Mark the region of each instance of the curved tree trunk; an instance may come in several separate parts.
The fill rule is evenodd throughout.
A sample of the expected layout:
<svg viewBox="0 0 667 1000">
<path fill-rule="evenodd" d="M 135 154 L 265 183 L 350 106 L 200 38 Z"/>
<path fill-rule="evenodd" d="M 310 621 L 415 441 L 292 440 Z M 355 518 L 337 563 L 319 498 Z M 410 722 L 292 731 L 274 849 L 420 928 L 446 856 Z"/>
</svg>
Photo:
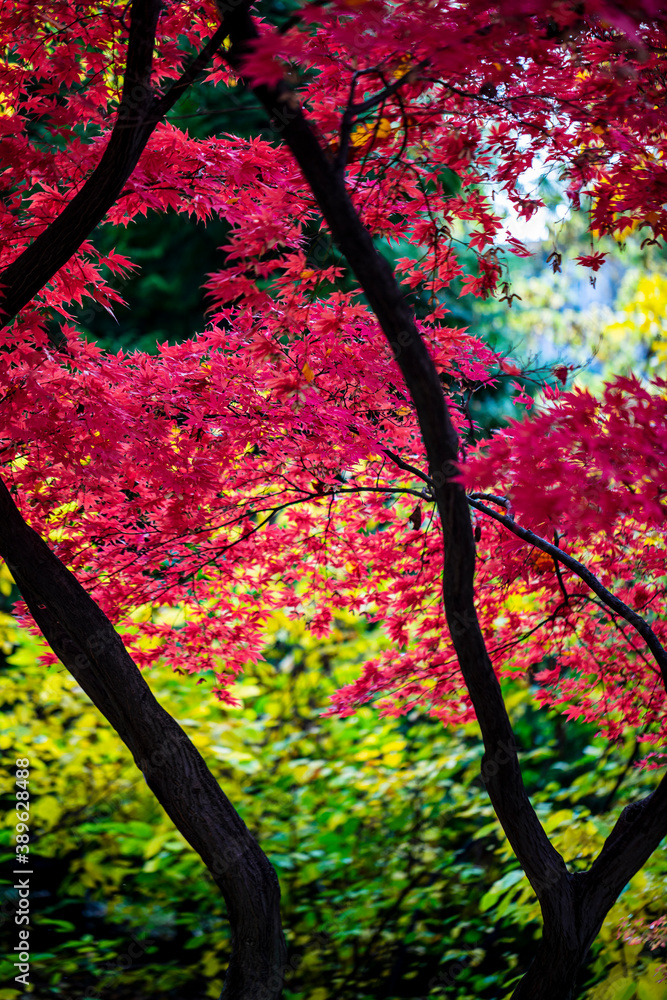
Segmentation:
<svg viewBox="0 0 667 1000">
<path fill-rule="evenodd" d="M 222 995 L 225 1000 L 274 1000 L 281 995 L 287 953 L 281 927 L 279 883 L 273 867 L 215 780 L 198 751 L 176 721 L 159 705 L 108 619 L 75 578 L 34 530 L 25 523 L 4 483 L 0 482 L 0 554 L 5 560 L 22 595 L 50 646 L 127 745 L 146 781 L 180 832 L 199 854 L 225 898 L 231 927 L 233 948 Z"/>
</svg>

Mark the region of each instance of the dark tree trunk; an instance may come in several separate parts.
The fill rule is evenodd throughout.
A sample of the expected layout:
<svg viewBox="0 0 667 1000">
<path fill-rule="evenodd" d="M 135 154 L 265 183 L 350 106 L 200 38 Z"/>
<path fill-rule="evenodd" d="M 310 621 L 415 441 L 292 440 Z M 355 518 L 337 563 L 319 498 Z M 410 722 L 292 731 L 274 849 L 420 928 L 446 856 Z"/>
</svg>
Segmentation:
<svg viewBox="0 0 667 1000">
<path fill-rule="evenodd" d="M 106 616 L 40 537 L 24 521 L 4 484 L 0 481 L 0 554 L 5 560 L 22 595 L 50 646 L 127 745 L 146 781 L 178 829 L 200 855 L 226 900 L 232 935 L 232 954 L 222 993 L 223 1000 L 276 1000 L 281 994 L 287 955 L 281 927 L 279 882 L 271 864 L 211 774 L 198 751 L 175 720 L 160 706 Z"/>
<path fill-rule="evenodd" d="M 227 33 L 223 23 L 182 75 L 164 95 L 154 94 L 151 85 L 154 41 L 161 0 L 133 0 L 123 94 L 110 140 L 97 166 L 85 183 L 57 217 L 0 275 L 0 324 L 8 324 L 67 262 L 89 236 L 121 194 L 155 128 L 179 98 L 201 75 Z"/>
<path fill-rule="evenodd" d="M 540 945 L 531 965 L 512 995 L 512 1000 L 574 1000 L 574 990 L 577 977 L 587 954 L 578 948 L 573 951 L 564 948 L 558 939 L 547 942 L 545 938 Z"/>
<path fill-rule="evenodd" d="M 512 995 L 512 1000 L 573 1000 L 577 977 L 585 961 L 591 945 L 598 932 L 605 914 L 600 915 L 599 921 L 594 922 L 594 914 L 586 911 L 585 875 L 569 874 L 555 887 L 553 893 L 543 905 L 544 926 L 542 939 L 531 964 Z"/>
</svg>

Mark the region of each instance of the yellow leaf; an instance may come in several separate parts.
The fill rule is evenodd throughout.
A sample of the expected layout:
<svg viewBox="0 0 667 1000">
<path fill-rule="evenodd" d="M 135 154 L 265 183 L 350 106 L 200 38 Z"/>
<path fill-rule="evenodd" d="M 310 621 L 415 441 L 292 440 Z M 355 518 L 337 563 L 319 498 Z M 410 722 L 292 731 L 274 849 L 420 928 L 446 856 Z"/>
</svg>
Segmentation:
<svg viewBox="0 0 667 1000">
<path fill-rule="evenodd" d="M 311 383 L 314 378 L 314 373 L 307 361 L 302 368 L 302 373 L 307 382 Z"/>
<path fill-rule="evenodd" d="M 370 139 L 377 139 L 381 140 L 386 138 L 391 134 L 392 128 L 390 120 L 383 117 L 377 122 L 372 124 L 362 123 L 358 125 L 351 134 L 350 138 L 350 142 L 353 147 L 363 147 Z"/>
<path fill-rule="evenodd" d="M 401 739 L 389 741 L 382 749 L 385 754 L 399 752 L 404 750 L 406 745 L 405 741 Z"/>
<path fill-rule="evenodd" d="M 408 57 L 404 57 L 399 61 L 397 65 L 393 71 L 393 77 L 397 79 L 405 75 L 409 70 L 411 65 L 411 61 Z"/>
<path fill-rule="evenodd" d="M 48 829 L 54 826 L 56 822 L 60 819 L 62 813 L 62 809 L 57 799 L 52 796 L 46 795 L 44 796 L 38 796 L 33 807 L 31 800 L 31 817 L 38 819 L 43 820 Z"/>
<path fill-rule="evenodd" d="M 614 966 L 608 979 L 602 983 L 598 984 L 590 994 L 590 1000 L 628 1000 L 635 996 L 635 985 L 632 979 L 619 974 L 620 966 Z"/>
<path fill-rule="evenodd" d="M 565 822 L 571 822 L 573 817 L 572 811 L 567 809 L 563 810 L 559 810 L 552 814 L 543 825 L 546 833 L 550 832 Z"/>
<path fill-rule="evenodd" d="M 130 616 L 133 621 L 139 623 L 150 621 L 153 613 L 153 608 L 152 604 L 148 603 L 135 608 L 131 613 Z"/>
<path fill-rule="evenodd" d="M 665 971 L 663 966 L 656 962 L 652 962 L 641 977 L 637 982 L 637 994 L 638 1000 L 664 1000 L 667 995 L 667 984 L 664 980 Z"/>
<path fill-rule="evenodd" d="M 13 583 L 13 579 L 7 566 L 4 562 L 0 567 L 0 592 L 7 597 L 11 592 Z"/>
<path fill-rule="evenodd" d="M 144 847 L 144 856 L 146 859 L 150 859 L 160 851 L 165 843 L 171 835 L 171 831 L 167 831 L 152 838 Z"/>
<path fill-rule="evenodd" d="M 215 953 L 210 952 L 203 955 L 202 972 L 204 976 L 209 977 L 214 976 L 222 967 L 220 962 Z"/>
</svg>

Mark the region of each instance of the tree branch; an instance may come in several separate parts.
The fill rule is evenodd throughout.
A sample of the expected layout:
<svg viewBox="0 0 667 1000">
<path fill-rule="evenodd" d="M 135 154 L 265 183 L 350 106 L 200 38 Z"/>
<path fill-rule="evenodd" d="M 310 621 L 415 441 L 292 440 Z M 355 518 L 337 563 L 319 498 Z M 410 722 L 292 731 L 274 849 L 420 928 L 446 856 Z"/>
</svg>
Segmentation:
<svg viewBox="0 0 667 1000">
<path fill-rule="evenodd" d="M 219 48 L 227 34 L 227 28 L 224 20 L 179 79 L 173 83 L 165 95 L 154 99 L 149 116 L 149 120 L 154 119 L 154 126 L 164 117 L 186 90 L 198 80 L 212 57 Z"/>
<path fill-rule="evenodd" d="M 272 866 L 209 771 L 203 759 L 176 721 L 159 705 L 107 617 L 37 533 L 26 524 L 4 483 L 0 482 L 0 550 L 31 613 L 52 649 L 125 742 L 144 778 L 176 826 L 201 857 L 222 892 L 228 907 L 233 949 L 222 996 L 226 1000 L 273 1000 L 281 995 L 286 953 L 280 920 L 278 880 Z"/>
<path fill-rule="evenodd" d="M 581 879 L 587 891 L 587 900 L 592 910 L 606 913 L 629 880 L 645 863 L 667 834 L 667 774 L 665 774 L 656 788 L 650 795 L 624 808 L 598 856 Z"/>
<path fill-rule="evenodd" d="M 425 482 L 432 490 L 433 484 L 431 478 L 414 466 L 405 462 L 402 458 L 392 451 L 385 448 L 383 451 L 397 467 L 404 471 L 408 472 Z"/>
<path fill-rule="evenodd" d="M 339 132 L 339 147 L 335 162 L 337 170 L 344 172 L 347 159 L 351 129 L 358 116 L 385 102 L 388 98 L 399 92 L 401 87 L 419 70 L 423 69 L 428 63 L 429 59 L 423 59 L 391 84 L 386 83 L 381 91 L 358 103 L 354 103 L 354 98 L 356 83 L 359 78 L 379 72 L 374 69 L 358 71 L 353 74 L 349 98 L 347 107 L 341 119 L 341 124 Z"/>
<path fill-rule="evenodd" d="M 113 131 L 99 163 L 82 187 L 57 217 L 0 275 L 0 325 L 7 325 L 73 255 L 114 204 L 135 167 L 154 129 L 182 94 L 198 77 L 227 34 L 223 23 L 182 75 L 163 96 L 156 96 L 150 86 L 155 36 L 161 0 L 133 0 L 124 87 Z"/>
<path fill-rule="evenodd" d="M 601 584 L 595 575 L 581 563 L 545 539 L 531 531 L 518 525 L 512 517 L 498 513 L 470 495 L 467 500 L 471 507 L 491 517 L 506 527 L 512 533 L 552 556 L 556 560 L 566 566 L 593 590 L 605 605 L 629 623 L 646 642 L 660 670 L 665 688 L 667 692 L 667 652 L 650 626 L 642 617 Z"/>
<path fill-rule="evenodd" d="M 511 520 L 514 520 L 514 515 L 512 505 L 508 498 L 492 494 L 473 493 L 468 496 L 479 500 L 487 500 L 506 509 Z"/>
<path fill-rule="evenodd" d="M 403 85 L 414 76 L 416 72 L 425 68 L 429 63 L 430 59 L 422 59 L 418 63 L 411 67 L 402 75 L 391 84 L 386 84 L 383 89 L 365 100 L 358 103 L 351 103 L 349 110 L 354 117 L 364 113 L 382 103 L 398 92 Z"/>
</svg>

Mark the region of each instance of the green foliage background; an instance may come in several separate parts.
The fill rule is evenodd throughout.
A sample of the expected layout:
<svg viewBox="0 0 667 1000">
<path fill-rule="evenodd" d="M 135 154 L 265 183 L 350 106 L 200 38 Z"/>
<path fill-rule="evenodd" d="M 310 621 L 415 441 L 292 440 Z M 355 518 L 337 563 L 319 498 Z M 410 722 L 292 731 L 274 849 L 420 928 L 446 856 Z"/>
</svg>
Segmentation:
<svg viewBox="0 0 667 1000">
<path fill-rule="evenodd" d="M 289 954 L 285 1000 L 457 997 L 461 1000 L 502 1000 L 532 957 L 538 932 L 538 906 L 494 816 L 479 774 L 481 750 L 475 726 L 448 733 L 427 717 L 380 718 L 371 706 L 349 720 L 323 716 L 330 691 L 353 677 L 360 661 L 384 641 L 379 632 L 343 616 L 330 642 L 315 640 L 302 624 L 274 620 L 265 661 L 249 672 L 236 687 L 239 709 L 223 709 L 190 679 L 157 669 L 147 677 L 160 701 L 178 719 L 273 862 L 280 877 Z M 39 666 L 40 643 L 5 619 L 1 701 L 4 717 L 1 851 L 11 850 L 13 759 L 25 755 L 31 759 L 31 833 L 33 854 L 32 994 L 40 998 L 202 998 L 218 996 L 230 948 L 223 901 L 199 860 L 161 810 L 120 741 L 64 669 Z M 633 746 L 613 750 L 595 738 L 590 728 L 536 714 L 527 680 L 506 690 L 529 790 L 547 830 L 575 871 L 598 851 L 622 805 L 648 791 L 655 776 L 628 766 Z M 639 913 L 647 922 L 662 915 L 667 861 L 660 851 L 626 889 L 610 913 L 578 994 L 593 1000 L 665 1000 L 664 951 L 623 943 L 618 934 L 623 922 Z M 8 954 L 16 939 L 12 879 L 5 879 L 0 917 Z M 0 1000 L 16 1000 L 11 959 L 1 964 Z"/>
</svg>

